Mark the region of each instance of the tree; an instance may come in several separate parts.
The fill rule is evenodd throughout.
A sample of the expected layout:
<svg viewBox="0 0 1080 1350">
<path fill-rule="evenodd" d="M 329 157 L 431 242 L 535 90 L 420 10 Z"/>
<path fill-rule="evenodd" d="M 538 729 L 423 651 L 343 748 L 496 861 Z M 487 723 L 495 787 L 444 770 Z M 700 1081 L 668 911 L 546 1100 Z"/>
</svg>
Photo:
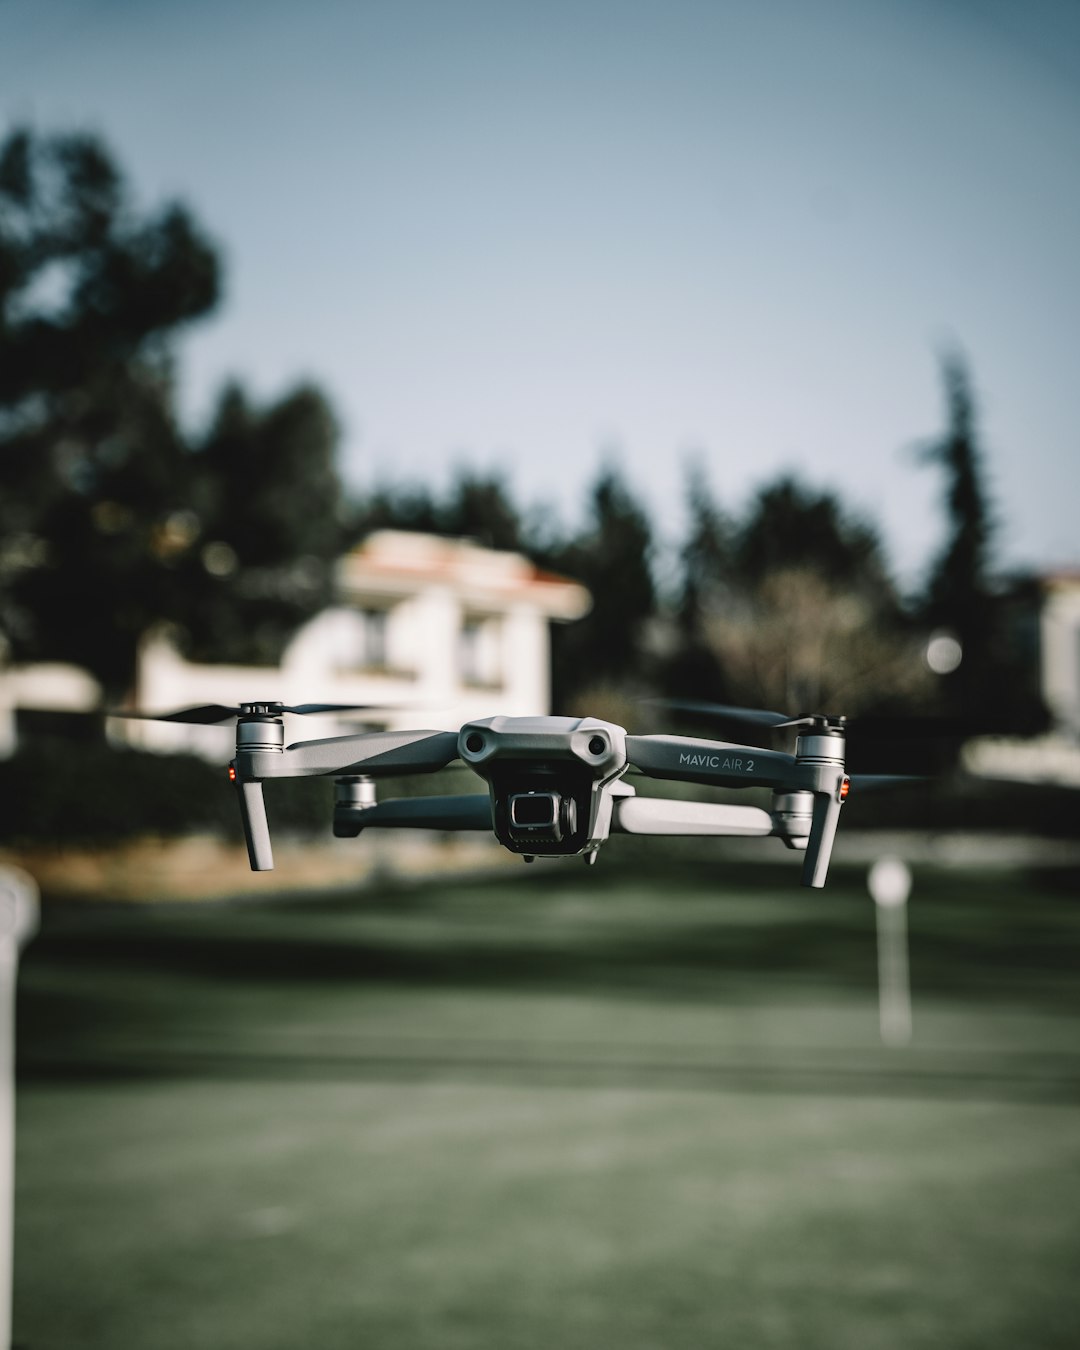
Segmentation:
<svg viewBox="0 0 1080 1350">
<path fill-rule="evenodd" d="M 421 531 L 456 538 L 471 538 L 489 548 L 516 551 L 524 546 L 522 521 L 505 478 L 497 472 L 487 474 L 463 467 L 458 469 L 445 495 L 439 498 L 427 485 L 404 485 L 384 484 L 377 488 L 360 510 L 354 533 L 361 534 L 383 528 Z"/>
<path fill-rule="evenodd" d="M 614 464 L 603 466 L 590 492 L 590 513 L 584 530 L 540 560 L 583 583 L 593 595 L 593 609 L 583 620 L 555 630 L 553 645 L 553 678 L 556 704 L 569 707 L 586 689 L 603 685 L 623 692 L 640 684 L 644 674 L 646 627 L 658 607 L 651 567 L 652 529 L 645 509 L 634 497 Z"/>
<path fill-rule="evenodd" d="M 944 468 L 946 513 L 950 527 L 946 543 L 932 567 L 923 603 L 924 618 L 930 626 L 951 630 L 961 645 L 961 664 L 944 682 L 948 699 L 957 707 L 966 706 L 973 695 L 981 701 L 981 689 L 995 642 L 995 599 L 991 589 L 992 546 L 996 528 L 985 484 L 985 470 L 976 427 L 975 408 L 968 371 L 961 357 L 954 354 L 943 361 L 942 374 L 945 391 L 947 424 L 944 436 L 923 450 L 923 459 Z"/>
<path fill-rule="evenodd" d="M 454 536 L 472 538 L 492 549 L 516 551 L 523 547 L 521 519 L 505 479 L 498 473 L 484 474 L 463 467 L 456 473 L 440 522 L 443 531 Z"/>
<path fill-rule="evenodd" d="M 196 566 L 188 570 L 189 602 L 182 621 L 192 655 L 208 659 L 269 663 L 277 660 L 287 639 L 303 620 L 332 602 L 334 591 L 333 568 L 344 542 L 343 494 L 335 463 L 339 432 L 334 415 L 323 395 L 312 386 L 302 386 L 263 410 L 255 408 L 235 382 L 223 391 L 209 434 L 192 458 L 193 502 L 200 532 Z"/>
<path fill-rule="evenodd" d="M 926 680 L 918 637 L 855 588 L 832 580 L 812 565 L 771 570 L 756 583 L 734 594 L 726 610 L 707 619 L 705 632 L 733 702 L 797 713 L 813 712 L 852 713 L 883 709 L 922 696 Z"/>
<path fill-rule="evenodd" d="M 724 590 L 730 583 L 733 561 L 733 525 L 715 501 L 701 462 L 694 462 L 687 468 L 685 489 L 688 529 L 680 551 L 680 590 L 678 608 L 680 623 L 689 629 L 694 629 L 702 610 L 713 603 L 715 592 Z"/>
<path fill-rule="evenodd" d="M 330 564 L 341 548 L 341 489 L 334 464 L 337 433 L 330 407 L 316 389 L 301 388 L 264 410 L 254 409 L 238 387 L 228 386 L 203 443 L 191 444 L 178 424 L 173 399 L 172 347 L 183 326 L 209 313 L 218 298 L 220 268 L 213 249 L 183 208 L 173 204 L 145 217 L 137 214 L 118 170 L 97 140 L 83 136 L 38 137 L 20 130 L 0 148 L 0 641 L 18 659 L 67 659 L 91 670 L 114 699 L 130 687 L 140 637 L 154 624 L 167 621 L 194 654 L 249 661 L 274 659 L 292 629 L 328 601 L 331 590 Z"/>
<path fill-rule="evenodd" d="M 852 712 L 882 706 L 917 694 L 925 677 L 917 644 L 908 627 L 889 575 L 879 537 L 870 525 L 848 513 L 834 494 L 813 490 L 788 474 L 760 488 L 742 519 L 724 527 L 715 507 L 706 499 L 698 506 L 684 558 L 683 631 L 706 652 L 715 669 L 712 692 L 699 687 L 676 688 L 677 693 L 796 712 L 819 710 Z M 700 654 L 695 667 L 688 667 L 686 647 L 671 682 L 708 670 Z"/>
<path fill-rule="evenodd" d="M 759 489 L 737 531 L 732 552 L 734 568 L 742 584 L 756 585 L 775 572 L 796 568 L 808 568 L 832 584 L 862 592 L 889 606 L 896 602 L 879 537 L 871 525 L 848 514 L 835 494 L 810 488 L 791 475 L 784 475 Z"/>
<path fill-rule="evenodd" d="M 968 369 L 962 357 L 954 353 L 941 363 L 946 405 L 946 433 L 922 452 L 923 461 L 942 466 L 948 531 L 944 546 L 932 566 L 921 605 L 921 616 L 926 627 L 946 630 L 960 642 L 960 665 L 940 677 L 942 699 L 947 709 L 991 730 L 1029 732 L 1043 729 L 1049 720 L 1035 681 L 1034 643 L 1027 631 L 1034 604 L 1022 602 L 1022 590 L 998 575 L 994 546 L 999 527 L 986 482 L 985 458 L 978 432 L 975 400 Z"/>
<path fill-rule="evenodd" d="M 384 482 L 377 486 L 355 513 L 350 530 L 351 539 L 359 539 L 376 530 L 389 529 L 430 533 L 441 533 L 444 516 L 443 507 L 427 485 L 403 485 Z"/>
<path fill-rule="evenodd" d="M 729 695 L 722 670 L 708 638 L 706 627 L 709 617 L 724 608 L 732 582 L 733 524 L 715 502 L 703 465 L 698 461 L 687 466 L 685 496 L 688 523 L 687 532 L 679 553 L 679 580 L 675 611 L 677 643 L 665 672 L 665 684 L 674 695 L 724 701 Z"/>
<path fill-rule="evenodd" d="M 218 298 L 219 268 L 213 251 L 185 211 L 175 204 L 142 219 L 133 212 L 122 178 L 101 144 L 86 135 L 43 138 L 18 130 L 0 148 L 0 622 L 15 656 L 74 660 L 90 669 L 114 692 L 129 681 L 137 641 L 148 621 L 169 610 L 177 594 L 171 575 L 191 527 L 185 507 L 186 459 L 173 413 L 169 342 L 182 326 L 208 312 Z"/>
</svg>

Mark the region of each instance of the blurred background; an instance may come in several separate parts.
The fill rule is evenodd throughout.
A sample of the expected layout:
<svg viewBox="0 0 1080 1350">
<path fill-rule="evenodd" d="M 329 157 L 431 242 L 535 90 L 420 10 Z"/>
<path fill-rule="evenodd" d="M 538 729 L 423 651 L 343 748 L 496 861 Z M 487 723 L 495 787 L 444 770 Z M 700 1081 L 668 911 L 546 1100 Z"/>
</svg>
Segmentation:
<svg viewBox="0 0 1080 1350">
<path fill-rule="evenodd" d="M 1080 474 L 1075 368 L 1080 300 L 1080 12 L 1067 2 L 655 3 L 280 5 L 0 1 L 0 858 L 36 877 L 45 906 L 20 982 L 15 1341 L 26 1346 L 473 1345 L 1072 1345 L 1077 1313 L 1080 709 Z M 278 869 L 252 877 L 225 772 L 234 732 L 105 716 L 259 698 L 372 704 L 363 720 L 291 719 L 290 740 L 365 727 L 446 727 L 493 714 L 595 714 L 637 731 L 720 732 L 662 699 L 805 712 L 963 719 L 952 737 L 853 747 L 852 768 L 926 770 L 929 781 L 849 801 L 828 891 L 804 894 L 777 841 L 613 841 L 593 874 L 568 862 L 521 869 L 490 840 L 396 833 L 333 841 L 328 783 L 280 783 L 268 797 Z M 891 853 L 914 873 L 908 932 L 914 1035 L 882 1042 L 878 1002 L 880 915 L 866 893 L 867 866 Z M 459 766 L 390 791 L 469 791 Z"/>
</svg>

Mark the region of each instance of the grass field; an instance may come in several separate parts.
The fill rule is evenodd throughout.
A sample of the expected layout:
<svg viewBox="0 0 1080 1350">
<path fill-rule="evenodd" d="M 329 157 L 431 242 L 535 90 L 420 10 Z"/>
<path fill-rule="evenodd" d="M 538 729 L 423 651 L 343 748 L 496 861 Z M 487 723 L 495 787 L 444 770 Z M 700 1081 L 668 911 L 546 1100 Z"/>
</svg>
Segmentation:
<svg viewBox="0 0 1080 1350">
<path fill-rule="evenodd" d="M 920 873 L 911 906 L 915 1042 L 889 1051 L 878 1044 L 873 914 L 859 876 L 839 874 L 824 893 L 805 892 L 771 869 L 726 870 L 714 887 L 704 868 L 673 865 L 662 873 L 538 867 L 520 879 L 250 906 L 47 908 L 43 933 L 24 958 L 21 991 L 15 1333 L 21 1347 L 419 1348 L 730 1347 L 1074 1347 L 1080 1324 L 1080 902 L 1076 875 Z"/>
</svg>

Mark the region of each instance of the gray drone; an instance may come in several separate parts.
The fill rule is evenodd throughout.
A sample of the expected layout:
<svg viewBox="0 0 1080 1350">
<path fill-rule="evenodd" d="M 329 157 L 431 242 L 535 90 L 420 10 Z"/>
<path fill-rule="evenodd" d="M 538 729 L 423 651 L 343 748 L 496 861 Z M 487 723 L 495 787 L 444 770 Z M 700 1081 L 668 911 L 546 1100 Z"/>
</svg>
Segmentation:
<svg viewBox="0 0 1080 1350">
<path fill-rule="evenodd" d="M 798 732 L 794 753 L 675 735 L 632 735 L 619 725 L 593 718 L 498 716 L 466 723 L 458 732 L 423 730 L 364 732 L 285 745 L 284 715 L 363 711 L 341 705 L 262 702 L 231 708 L 213 704 L 164 715 L 162 720 L 208 724 L 236 719 L 236 754 L 227 771 L 237 790 L 250 863 L 256 872 L 273 868 L 272 846 L 263 795 L 265 780 L 323 775 L 334 779 L 333 834 L 353 838 L 372 826 L 491 831 L 506 849 L 525 858 L 580 855 L 591 865 L 609 835 L 778 837 L 789 849 L 805 852 L 801 884 L 820 889 L 825 883 L 841 808 L 853 782 L 879 785 L 903 780 L 891 775 L 848 775 L 845 769 L 847 721 L 838 717 L 812 716 L 789 719 L 782 714 L 710 707 L 708 711 L 770 729 L 789 728 Z M 376 800 L 376 783 L 379 778 L 436 772 L 456 760 L 462 761 L 489 785 L 485 793 Z M 771 808 L 639 796 L 624 777 L 631 768 L 647 777 L 725 788 L 763 787 L 772 790 Z"/>
</svg>

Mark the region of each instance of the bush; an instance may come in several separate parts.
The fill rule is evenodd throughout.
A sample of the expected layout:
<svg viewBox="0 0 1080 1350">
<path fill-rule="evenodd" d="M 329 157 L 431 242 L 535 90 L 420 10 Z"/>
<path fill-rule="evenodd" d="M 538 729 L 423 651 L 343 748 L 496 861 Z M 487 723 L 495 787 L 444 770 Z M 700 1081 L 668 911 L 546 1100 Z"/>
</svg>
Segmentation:
<svg viewBox="0 0 1080 1350">
<path fill-rule="evenodd" d="M 23 744 L 13 758 L 0 764 L 0 843 L 65 845 L 111 843 L 149 834 L 167 837 L 209 832 L 230 839 L 242 839 L 238 806 L 223 769 L 192 755 L 162 755 L 110 747 L 106 743 L 42 737 Z M 331 790 L 329 780 L 296 781 L 269 784 L 266 793 L 272 827 L 294 832 L 330 832 Z"/>
</svg>

